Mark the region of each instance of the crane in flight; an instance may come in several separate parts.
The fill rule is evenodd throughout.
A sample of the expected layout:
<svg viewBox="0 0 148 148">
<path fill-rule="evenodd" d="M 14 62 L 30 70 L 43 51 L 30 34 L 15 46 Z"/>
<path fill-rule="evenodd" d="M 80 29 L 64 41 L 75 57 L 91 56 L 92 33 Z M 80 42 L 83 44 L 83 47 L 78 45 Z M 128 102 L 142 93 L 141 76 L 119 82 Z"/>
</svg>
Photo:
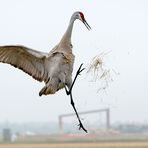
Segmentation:
<svg viewBox="0 0 148 148">
<path fill-rule="evenodd" d="M 76 110 L 72 95 L 72 89 L 74 84 L 77 77 L 84 69 L 81 64 L 77 72 L 76 73 L 74 80 L 72 82 L 72 74 L 74 61 L 75 57 L 72 51 L 71 34 L 72 36 L 73 25 L 75 20 L 78 19 L 84 23 L 88 30 L 92 29 L 91 28 L 86 21 L 83 13 L 78 11 L 72 15 L 67 29 L 60 41 L 49 53 L 45 53 L 38 51 L 32 49 L 24 46 L 18 45 L 12 45 L 0 46 L 0 62 L 10 64 L 13 66 L 22 70 L 31 76 L 35 79 L 41 82 L 43 81 L 45 82 L 45 86 L 43 87 L 39 93 L 39 96 L 51 94 L 55 94 L 59 89 L 65 88 L 66 94 L 70 95 L 71 103 L 72 106 L 75 112 L 79 122 L 79 129 L 82 129 L 81 128 L 86 132 L 87 132 L 82 123 Z"/>
</svg>

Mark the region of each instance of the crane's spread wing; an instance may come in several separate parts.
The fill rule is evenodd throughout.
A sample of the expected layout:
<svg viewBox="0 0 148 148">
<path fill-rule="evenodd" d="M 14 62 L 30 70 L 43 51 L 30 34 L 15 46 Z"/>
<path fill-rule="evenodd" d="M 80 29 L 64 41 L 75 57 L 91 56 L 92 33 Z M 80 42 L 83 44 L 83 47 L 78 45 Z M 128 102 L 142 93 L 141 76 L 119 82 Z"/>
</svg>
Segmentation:
<svg viewBox="0 0 148 148">
<path fill-rule="evenodd" d="M 33 77 L 35 79 L 39 81 L 46 81 L 47 77 L 48 77 L 47 72 L 45 68 L 44 64 L 47 54 L 45 53 L 39 52 L 23 46 L 0 46 L 0 62 L 6 63 L 11 65 L 22 70 Z"/>
</svg>

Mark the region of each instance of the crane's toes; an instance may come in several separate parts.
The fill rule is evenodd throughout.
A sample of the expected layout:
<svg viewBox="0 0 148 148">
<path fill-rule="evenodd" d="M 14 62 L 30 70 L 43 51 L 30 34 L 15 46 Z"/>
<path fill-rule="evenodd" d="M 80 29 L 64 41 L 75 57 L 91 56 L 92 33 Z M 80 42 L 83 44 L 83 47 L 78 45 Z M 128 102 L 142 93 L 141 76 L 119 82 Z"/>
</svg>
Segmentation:
<svg viewBox="0 0 148 148">
<path fill-rule="evenodd" d="M 83 65 L 83 63 L 82 63 L 79 68 L 80 68 L 80 70 Z"/>
<path fill-rule="evenodd" d="M 85 71 L 85 68 L 81 69 L 83 64 L 84 63 L 82 63 L 79 68 L 77 72 L 77 75 L 81 75 L 80 74 L 84 69 Z"/>
<path fill-rule="evenodd" d="M 84 68 L 82 69 L 81 69 L 77 71 L 77 75 L 82 75 L 80 73 L 84 70 L 86 69 Z"/>
<path fill-rule="evenodd" d="M 79 130 L 83 129 L 86 133 L 88 133 L 86 129 L 84 127 L 82 123 L 81 123 L 77 126 L 79 126 Z"/>
<path fill-rule="evenodd" d="M 79 68 L 78 71 L 80 71 L 83 65 L 83 63 L 82 63 Z"/>
<path fill-rule="evenodd" d="M 80 70 L 79 73 L 79 74 L 84 70 L 86 69 L 84 68 Z"/>
</svg>

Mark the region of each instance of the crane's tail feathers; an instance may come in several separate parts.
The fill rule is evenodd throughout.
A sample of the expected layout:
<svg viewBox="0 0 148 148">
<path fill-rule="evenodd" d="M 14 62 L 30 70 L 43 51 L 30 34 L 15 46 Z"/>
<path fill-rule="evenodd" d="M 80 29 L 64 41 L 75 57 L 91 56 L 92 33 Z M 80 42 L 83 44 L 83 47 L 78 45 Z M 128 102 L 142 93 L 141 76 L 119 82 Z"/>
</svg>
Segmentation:
<svg viewBox="0 0 148 148">
<path fill-rule="evenodd" d="M 39 93 L 39 96 L 51 94 L 55 94 L 55 93 L 57 90 L 52 87 L 47 86 L 49 87 L 46 86 L 44 87 L 43 87 Z"/>
<path fill-rule="evenodd" d="M 46 90 L 47 89 L 46 85 L 45 87 L 43 87 L 39 93 L 39 96 L 42 96 Z"/>
</svg>

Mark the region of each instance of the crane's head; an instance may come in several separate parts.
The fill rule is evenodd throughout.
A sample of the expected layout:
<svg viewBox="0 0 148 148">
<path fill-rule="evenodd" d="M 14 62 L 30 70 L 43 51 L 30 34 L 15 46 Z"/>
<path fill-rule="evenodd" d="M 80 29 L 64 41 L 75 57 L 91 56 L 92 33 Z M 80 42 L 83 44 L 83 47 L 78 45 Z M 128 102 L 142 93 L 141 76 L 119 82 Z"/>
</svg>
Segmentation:
<svg viewBox="0 0 148 148">
<path fill-rule="evenodd" d="M 75 19 L 78 19 L 82 21 L 88 30 L 92 29 L 91 28 L 85 19 L 84 14 L 82 12 L 78 11 L 74 13 L 73 16 Z"/>
</svg>

